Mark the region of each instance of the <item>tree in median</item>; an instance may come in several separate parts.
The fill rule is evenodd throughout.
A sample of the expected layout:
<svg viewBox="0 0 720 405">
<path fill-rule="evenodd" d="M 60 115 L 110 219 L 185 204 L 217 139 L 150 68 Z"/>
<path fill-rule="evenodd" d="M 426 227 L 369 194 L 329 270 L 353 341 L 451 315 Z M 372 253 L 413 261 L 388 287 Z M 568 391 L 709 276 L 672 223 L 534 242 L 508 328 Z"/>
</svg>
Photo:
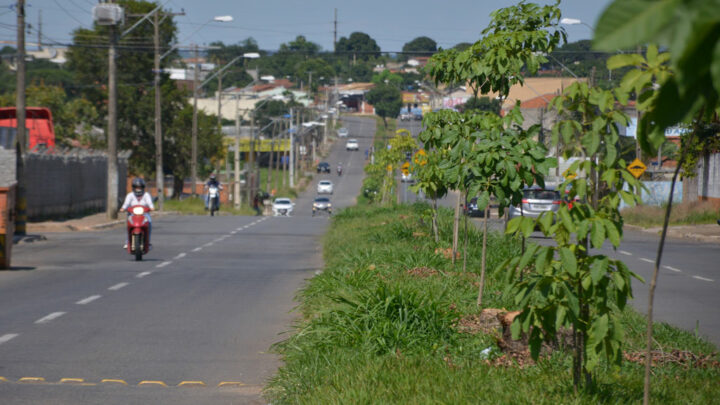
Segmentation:
<svg viewBox="0 0 720 405">
<path fill-rule="evenodd" d="M 402 107 L 402 95 L 400 91 L 397 87 L 383 83 L 383 84 L 378 85 L 369 91 L 366 96 L 367 101 L 374 107 L 376 115 L 380 116 L 383 120 L 385 128 L 387 128 L 387 118 L 390 117 L 392 118 L 397 117 Z"/>
</svg>

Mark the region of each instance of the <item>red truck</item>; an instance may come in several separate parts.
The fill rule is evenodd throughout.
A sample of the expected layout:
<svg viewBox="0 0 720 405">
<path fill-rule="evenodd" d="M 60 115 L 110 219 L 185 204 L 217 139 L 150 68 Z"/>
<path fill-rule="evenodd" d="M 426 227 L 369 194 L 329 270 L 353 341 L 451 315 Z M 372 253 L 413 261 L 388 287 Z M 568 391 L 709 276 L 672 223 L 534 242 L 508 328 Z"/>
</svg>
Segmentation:
<svg viewBox="0 0 720 405">
<path fill-rule="evenodd" d="M 28 133 L 28 150 L 31 150 L 37 146 L 43 146 L 46 148 L 51 149 L 55 147 L 55 134 L 51 111 L 47 108 L 41 107 L 26 107 L 26 126 Z M 5 107 L 0 109 L 0 127 L 6 127 L 17 128 L 17 112 L 16 107 Z"/>
</svg>

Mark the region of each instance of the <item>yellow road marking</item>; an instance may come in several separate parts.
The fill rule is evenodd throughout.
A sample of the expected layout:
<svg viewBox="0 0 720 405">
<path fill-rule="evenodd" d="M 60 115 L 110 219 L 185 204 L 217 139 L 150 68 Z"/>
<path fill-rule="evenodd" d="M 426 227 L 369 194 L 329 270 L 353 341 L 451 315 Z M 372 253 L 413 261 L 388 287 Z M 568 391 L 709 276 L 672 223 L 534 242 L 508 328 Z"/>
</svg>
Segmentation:
<svg viewBox="0 0 720 405">
<path fill-rule="evenodd" d="M 207 385 L 202 381 L 183 381 L 177 385 L 179 386 L 177 387 L 203 387 Z"/>
<path fill-rule="evenodd" d="M 245 384 L 241 382 L 225 381 L 221 382 L 220 382 L 217 387 L 219 388 L 222 387 L 237 387 L 244 386 Z"/>
<path fill-rule="evenodd" d="M 41 377 L 23 377 L 18 380 L 19 383 L 45 383 L 45 379 Z"/>
<path fill-rule="evenodd" d="M 147 385 L 158 385 L 163 387 L 167 387 L 167 385 L 162 381 L 153 381 L 145 380 L 138 383 L 138 386 Z"/>
<path fill-rule="evenodd" d="M 61 384 L 65 384 L 63 383 L 70 384 L 80 384 L 85 382 L 84 379 L 80 378 L 62 378 L 60 381 Z"/>
<path fill-rule="evenodd" d="M 101 383 L 115 383 L 123 385 L 128 385 L 127 382 L 121 379 L 103 379 L 102 378 Z"/>
<path fill-rule="evenodd" d="M 0 382 L 10 382 L 4 377 L 0 377 Z"/>
</svg>

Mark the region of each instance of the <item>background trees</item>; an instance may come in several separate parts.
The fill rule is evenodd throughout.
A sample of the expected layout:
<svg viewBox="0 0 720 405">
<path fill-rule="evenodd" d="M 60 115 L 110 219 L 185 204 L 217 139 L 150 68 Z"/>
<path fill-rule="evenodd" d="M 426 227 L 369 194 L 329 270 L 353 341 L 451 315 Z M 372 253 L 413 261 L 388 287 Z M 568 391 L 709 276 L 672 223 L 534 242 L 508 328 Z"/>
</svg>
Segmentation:
<svg viewBox="0 0 720 405">
<path fill-rule="evenodd" d="M 375 87 L 368 92 L 366 96 L 367 101 L 374 106 L 376 115 L 380 116 L 383 119 L 384 125 L 387 129 L 387 117 L 397 117 L 402 106 L 402 95 L 400 91 L 397 87 L 384 83 Z"/>
<path fill-rule="evenodd" d="M 415 38 L 409 42 L 403 45 L 402 50 L 405 57 L 420 56 L 430 56 L 437 51 L 437 43 L 429 37 L 425 36 L 421 36 Z"/>
<path fill-rule="evenodd" d="M 361 32 L 354 32 L 348 37 L 342 37 L 337 41 L 335 53 L 339 55 L 345 55 L 354 59 L 364 60 L 365 61 L 377 58 L 380 56 L 380 49 L 375 40 L 371 38 L 368 34 Z"/>
</svg>

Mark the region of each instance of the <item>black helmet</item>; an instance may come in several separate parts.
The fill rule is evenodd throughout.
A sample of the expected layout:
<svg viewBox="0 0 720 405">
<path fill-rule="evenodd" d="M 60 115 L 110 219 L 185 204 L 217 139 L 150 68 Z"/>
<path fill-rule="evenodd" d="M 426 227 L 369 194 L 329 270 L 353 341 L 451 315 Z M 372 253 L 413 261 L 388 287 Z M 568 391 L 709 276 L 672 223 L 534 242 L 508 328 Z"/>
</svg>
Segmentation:
<svg viewBox="0 0 720 405">
<path fill-rule="evenodd" d="M 137 197 L 141 197 L 144 193 L 145 189 L 145 183 L 143 179 L 139 178 L 135 178 L 132 182 L 132 188 L 133 192 Z"/>
</svg>

